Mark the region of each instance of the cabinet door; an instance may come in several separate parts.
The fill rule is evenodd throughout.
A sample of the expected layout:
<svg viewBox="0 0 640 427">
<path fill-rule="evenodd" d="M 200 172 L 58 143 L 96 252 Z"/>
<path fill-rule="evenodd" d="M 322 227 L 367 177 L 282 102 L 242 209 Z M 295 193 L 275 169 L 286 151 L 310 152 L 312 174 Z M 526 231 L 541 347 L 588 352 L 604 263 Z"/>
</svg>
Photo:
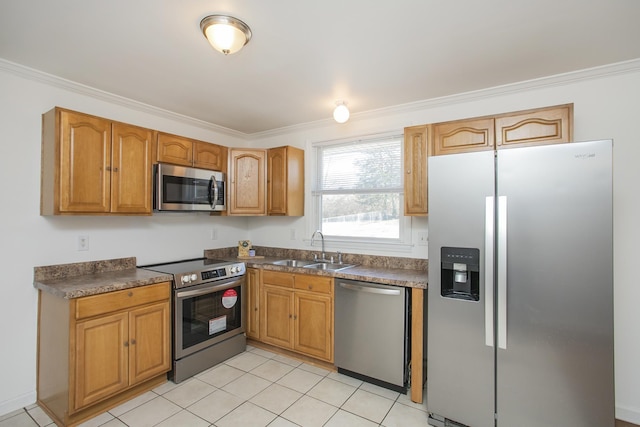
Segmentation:
<svg viewBox="0 0 640 427">
<path fill-rule="evenodd" d="M 404 133 L 404 165 L 405 169 L 404 180 L 404 214 L 415 216 L 426 216 L 428 212 L 428 191 L 427 180 L 428 174 L 427 163 L 427 158 L 429 154 L 428 135 L 428 129 L 426 125 L 405 128 Z"/>
<path fill-rule="evenodd" d="M 228 151 L 226 147 L 200 141 L 194 141 L 193 146 L 193 163 L 194 167 L 218 171 L 226 172 L 227 168 L 227 163 Z"/>
<path fill-rule="evenodd" d="M 193 140 L 183 137 L 162 133 L 158 133 L 157 140 L 157 161 L 161 162 L 187 166 L 192 166 L 193 162 Z"/>
<path fill-rule="evenodd" d="M 270 286 L 265 284 L 262 291 L 260 314 L 261 312 L 260 330 L 260 335 L 263 342 L 286 348 L 291 348 L 293 339 L 293 292 L 284 288 Z"/>
<path fill-rule="evenodd" d="M 332 361 L 332 347 L 333 337 L 331 332 L 333 315 L 332 306 L 332 298 L 329 296 L 297 291 L 294 298 L 295 307 L 294 312 L 294 323 L 295 327 L 294 336 L 294 350 L 302 352 L 308 355 L 320 358 L 328 361 Z"/>
<path fill-rule="evenodd" d="M 286 215 L 287 199 L 287 190 L 286 185 L 287 181 L 286 152 L 286 146 L 273 149 L 269 149 L 267 156 L 268 161 L 267 172 L 267 211 L 269 215 Z"/>
<path fill-rule="evenodd" d="M 518 146 L 541 145 L 572 142 L 572 130 L 573 104 L 558 106 L 498 116 L 495 121 L 496 133 L 496 142 L 497 148 L 507 148 L 511 146 Z"/>
<path fill-rule="evenodd" d="M 494 118 L 482 118 L 433 124 L 434 146 L 434 154 L 439 155 L 466 152 L 494 150 Z"/>
<path fill-rule="evenodd" d="M 267 211 L 268 215 L 304 216 L 304 150 L 295 147 L 287 146 L 269 149 L 267 153 Z"/>
<path fill-rule="evenodd" d="M 169 314 L 170 310 L 169 302 L 165 302 L 130 311 L 129 320 L 129 384 L 133 385 L 163 373 L 170 369 L 170 338 L 169 327 L 170 323 Z"/>
<path fill-rule="evenodd" d="M 114 394 L 128 387 L 129 383 L 128 378 L 128 312 L 123 312 L 77 323 L 75 330 L 75 346 L 71 349 L 71 353 L 75 358 L 75 368 L 73 385 L 76 390 L 70 394 L 74 397 L 73 408 L 77 410 Z"/>
<path fill-rule="evenodd" d="M 60 212 L 74 212 L 97 213 L 110 211 L 110 179 L 111 157 L 111 123 L 107 120 L 92 116 L 69 111 L 60 110 L 60 171 L 59 184 Z"/>
<path fill-rule="evenodd" d="M 260 339 L 260 314 L 259 310 L 260 302 L 260 270 L 253 268 L 247 268 L 247 286 L 248 290 L 247 295 L 247 321 L 246 334 L 248 338 Z"/>
<path fill-rule="evenodd" d="M 112 150 L 111 213 L 123 213 L 152 214 L 152 173 L 154 138 L 154 131 L 140 127 L 114 122 L 112 132 L 113 137 Z"/>
<path fill-rule="evenodd" d="M 230 169 L 229 174 L 231 178 L 229 195 L 229 202 L 230 206 L 228 211 L 230 215 L 266 215 L 266 205 L 265 201 L 266 185 L 266 150 L 252 150 L 230 149 Z"/>
</svg>

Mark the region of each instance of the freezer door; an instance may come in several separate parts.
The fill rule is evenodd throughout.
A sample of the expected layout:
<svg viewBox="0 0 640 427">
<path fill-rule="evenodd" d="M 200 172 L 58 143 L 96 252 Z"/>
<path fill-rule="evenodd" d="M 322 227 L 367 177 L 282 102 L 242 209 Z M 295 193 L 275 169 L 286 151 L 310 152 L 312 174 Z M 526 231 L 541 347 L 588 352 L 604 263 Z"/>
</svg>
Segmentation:
<svg viewBox="0 0 640 427">
<path fill-rule="evenodd" d="M 487 197 L 492 197 L 494 190 L 494 152 L 472 153 L 429 157 L 429 239 L 428 254 L 429 258 L 427 380 L 427 407 L 430 413 L 473 427 L 494 427 L 494 354 L 492 346 L 486 344 L 487 338 L 492 338 L 492 310 L 493 296 L 491 290 L 485 288 L 485 262 L 492 262 L 485 255 L 485 232 Z M 442 280 L 457 280 L 459 285 L 469 278 L 460 272 L 472 274 L 469 268 L 454 265 L 441 257 L 442 247 L 446 257 L 459 255 L 462 265 L 474 257 L 475 249 L 479 249 L 479 298 L 452 298 L 443 296 Z M 485 311 L 488 307 L 489 313 L 489 324 L 485 323 Z M 446 290 L 449 284 L 445 283 L 444 295 L 452 295 Z"/>
<path fill-rule="evenodd" d="M 499 323 L 498 334 L 506 338 L 497 349 L 497 426 L 502 427 L 528 427 L 551 426 L 576 427 L 614 427 L 613 328 L 612 211 L 612 141 L 600 141 L 504 150 L 499 151 L 497 161 L 497 194 L 506 201 L 506 293 L 498 295 L 499 314 L 502 309 L 506 322 Z"/>
</svg>

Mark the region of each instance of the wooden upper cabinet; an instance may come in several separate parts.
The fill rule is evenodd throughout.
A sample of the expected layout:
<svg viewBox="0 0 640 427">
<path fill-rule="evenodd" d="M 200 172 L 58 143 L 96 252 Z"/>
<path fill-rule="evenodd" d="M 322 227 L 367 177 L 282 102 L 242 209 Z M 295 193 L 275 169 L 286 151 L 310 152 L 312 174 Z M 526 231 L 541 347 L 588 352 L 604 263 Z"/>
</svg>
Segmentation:
<svg viewBox="0 0 640 427">
<path fill-rule="evenodd" d="M 300 216 L 304 216 L 304 151 L 295 147 L 287 146 L 269 149 L 267 152 L 267 211 L 268 215 L 277 215 Z"/>
<path fill-rule="evenodd" d="M 204 169 L 227 172 L 227 148 L 223 146 L 196 140 L 180 136 L 159 132 L 157 144 L 157 161 L 163 163 L 167 163 L 185 166 L 191 166 Z"/>
<path fill-rule="evenodd" d="M 199 168 L 208 169 L 218 171 L 226 172 L 227 168 L 227 161 L 228 151 L 227 147 L 200 141 L 194 141 L 193 150 L 193 166 Z"/>
<path fill-rule="evenodd" d="M 494 118 L 481 118 L 477 119 L 462 120 L 442 123 L 433 124 L 434 146 L 434 154 L 438 155 L 477 151 L 494 150 Z"/>
<path fill-rule="evenodd" d="M 252 149 L 237 149 L 231 148 L 229 151 L 229 178 L 227 183 L 229 188 L 228 195 L 229 206 L 228 211 L 228 215 L 266 215 L 266 205 L 265 201 L 266 191 L 266 150 Z"/>
<path fill-rule="evenodd" d="M 150 215 L 152 211 L 152 165 L 154 150 L 154 131 L 60 108 L 55 108 L 43 115 L 42 146 L 41 215 L 80 214 L 141 214 Z"/>
<path fill-rule="evenodd" d="M 433 124 L 434 141 L 434 155 L 501 149 L 506 148 L 571 142 L 573 137 L 573 104 L 567 104 L 536 109 L 515 112 L 492 116 L 469 119 Z"/>
<path fill-rule="evenodd" d="M 67 212 L 90 212 L 105 213 L 110 211 L 111 165 L 111 122 L 101 118 L 64 110 L 54 111 L 52 118 L 58 124 L 51 127 L 59 128 L 59 159 L 54 160 L 54 165 L 59 164 L 59 182 L 56 188 L 59 201 L 56 205 L 60 213 Z M 53 148 L 56 144 L 56 140 L 53 138 L 45 142 Z"/>
<path fill-rule="evenodd" d="M 193 162 L 193 140 L 183 137 L 159 132 L 157 137 L 158 141 L 157 146 L 157 161 L 160 162 L 186 166 L 192 166 Z"/>
<path fill-rule="evenodd" d="M 122 123 L 114 123 L 112 133 L 112 168 L 111 191 L 111 212 L 118 213 L 136 213 L 147 214 L 152 212 L 152 172 L 155 131 Z"/>
<path fill-rule="evenodd" d="M 414 216 L 426 216 L 428 212 L 427 160 L 430 150 L 430 146 L 428 138 L 428 125 L 417 126 L 404 128 L 404 214 Z"/>
<path fill-rule="evenodd" d="M 495 118 L 496 144 L 497 149 L 513 146 L 539 145 L 571 142 L 573 138 L 573 103 L 546 108 L 526 111 L 498 116 Z"/>
</svg>

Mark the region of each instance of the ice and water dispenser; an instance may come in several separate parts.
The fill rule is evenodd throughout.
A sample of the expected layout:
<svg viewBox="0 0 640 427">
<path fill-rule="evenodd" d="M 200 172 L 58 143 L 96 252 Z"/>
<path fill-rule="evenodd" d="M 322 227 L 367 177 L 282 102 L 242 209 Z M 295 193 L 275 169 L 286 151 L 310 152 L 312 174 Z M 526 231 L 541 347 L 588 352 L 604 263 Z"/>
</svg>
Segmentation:
<svg viewBox="0 0 640 427">
<path fill-rule="evenodd" d="M 480 297 L 479 292 L 479 275 L 480 253 L 479 249 L 475 248 L 441 247 L 441 295 L 448 298 L 459 299 L 471 301 L 479 301 Z"/>
</svg>

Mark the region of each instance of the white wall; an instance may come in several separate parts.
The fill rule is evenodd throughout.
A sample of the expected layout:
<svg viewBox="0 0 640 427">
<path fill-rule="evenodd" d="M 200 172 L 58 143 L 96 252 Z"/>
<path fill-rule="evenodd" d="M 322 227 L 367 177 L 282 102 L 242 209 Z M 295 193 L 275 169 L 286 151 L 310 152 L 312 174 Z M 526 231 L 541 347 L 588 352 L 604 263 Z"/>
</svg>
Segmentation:
<svg viewBox="0 0 640 427">
<path fill-rule="evenodd" d="M 35 401 L 35 371 L 37 294 L 32 285 L 33 266 L 132 256 L 142 263 L 200 256 L 203 249 L 234 246 L 240 238 L 249 238 L 257 245 L 309 248 L 310 226 L 306 218 L 212 218 L 205 214 L 157 214 L 151 217 L 39 217 L 40 157 L 40 115 L 56 105 L 122 121 L 230 146 L 274 147 L 288 144 L 308 149 L 312 142 L 399 130 L 406 126 L 574 102 L 575 140 L 614 138 L 614 241 L 616 348 L 616 395 L 617 417 L 640 424 L 640 343 L 636 330 L 640 320 L 640 310 L 635 309 L 640 298 L 640 287 L 636 286 L 636 242 L 640 241 L 640 199 L 637 195 L 640 171 L 635 162 L 640 156 L 640 139 L 634 122 L 640 110 L 640 62 L 625 66 L 526 83 L 376 112 L 355 114 L 347 125 L 337 125 L 329 121 L 257 135 L 247 141 L 239 136 L 113 98 L 88 96 L 85 91 L 24 77 L 19 73 L 0 69 L 0 180 L 3 206 L 0 224 L 3 298 L 0 303 L 0 331 L 3 347 L 0 357 L 0 366 L 4 367 L 3 385 L 0 389 L 0 415 Z M 406 251 L 391 254 L 396 256 L 426 257 L 426 246 L 413 246 Z M 89 235 L 90 251 L 76 252 L 76 237 L 81 234 Z M 427 218 L 414 218 L 411 225 L 414 233 L 427 230 Z M 211 228 L 217 229 L 218 240 L 210 240 Z M 311 188 L 311 175 L 306 175 L 307 195 Z M 310 155 L 307 151 L 307 171 L 311 170 Z M 366 253 L 380 253 L 373 248 Z M 296 239 L 290 239 L 292 229 Z"/>
<path fill-rule="evenodd" d="M 164 117 L 161 111 L 156 114 L 102 100 L 2 71 L 0 66 L 0 191 L 1 217 L 0 224 L 1 254 L 0 343 L 0 366 L 4 366 L 0 398 L 0 415 L 34 402 L 36 397 L 36 347 L 37 293 L 33 286 L 33 266 L 135 256 L 140 264 L 202 256 L 203 249 L 232 246 L 247 236 L 247 218 L 211 217 L 207 214 L 157 214 L 150 217 L 106 216 L 44 217 L 39 215 L 41 115 L 56 105 L 116 120 L 230 146 L 247 146 L 243 139 Z M 76 251 L 76 239 L 81 233 L 89 236 L 90 251 L 82 252 Z M 210 240 L 212 227 L 217 230 L 218 240 Z"/>
<path fill-rule="evenodd" d="M 268 147 L 288 144 L 308 148 L 312 142 L 337 139 L 366 134 L 388 132 L 407 126 L 473 117 L 574 102 L 574 140 L 614 139 L 614 254 L 616 413 L 618 418 L 640 424 L 640 337 L 637 332 L 640 322 L 638 274 L 636 269 L 640 234 L 640 165 L 640 133 L 637 125 L 640 109 L 640 60 L 629 64 L 600 70 L 593 70 L 469 94 L 424 103 L 397 113 L 354 114 L 351 121 L 344 125 L 331 124 L 321 127 L 302 126 L 287 132 L 261 136 L 252 140 L 252 145 Z M 271 218 L 254 218 L 249 221 L 251 239 L 256 244 L 266 244 L 275 241 L 283 245 L 292 244 L 289 239 L 290 229 L 295 229 L 298 236 L 309 239 L 311 227 L 304 219 L 281 219 L 276 224 Z M 425 257 L 426 247 L 414 245 L 409 254 L 392 254 L 399 256 Z M 414 232 L 427 230 L 427 219 L 418 218 L 413 221 Z M 297 240 L 292 246 L 308 249 L 308 241 Z M 307 173 L 307 195 L 311 188 L 311 176 Z M 310 158 L 307 154 L 307 170 L 311 169 Z M 371 249 L 367 253 L 390 253 Z M 342 249 L 334 246 L 331 251 Z"/>
</svg>

